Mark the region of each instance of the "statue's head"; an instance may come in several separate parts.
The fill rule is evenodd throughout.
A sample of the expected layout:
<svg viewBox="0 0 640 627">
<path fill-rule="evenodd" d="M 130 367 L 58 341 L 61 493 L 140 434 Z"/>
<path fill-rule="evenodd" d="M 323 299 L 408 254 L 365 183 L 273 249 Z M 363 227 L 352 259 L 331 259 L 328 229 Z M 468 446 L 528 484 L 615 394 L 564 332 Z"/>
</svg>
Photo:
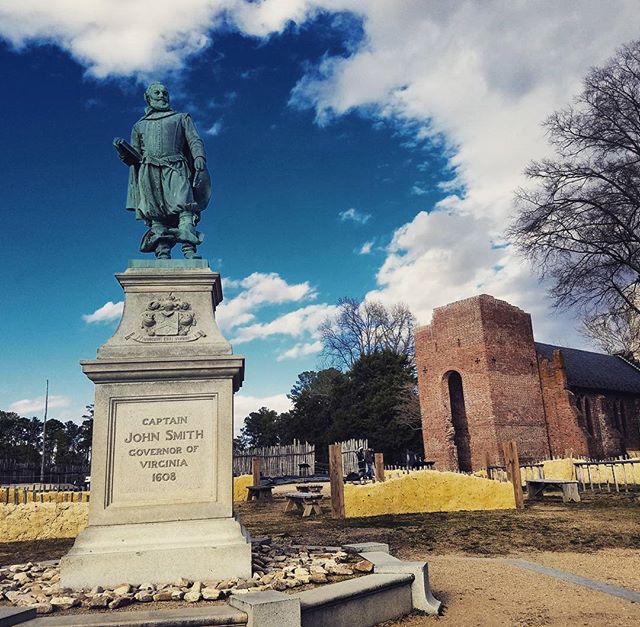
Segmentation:
<svg viewBox="0 0 640 627">
<path fill-rule="evenodd" d="M 145 99 L 148 105 L 153 109 L 162 111 L 170 109 L 169 100 L 169 94 L 167 88 L 162 83 L 155 81 L 148 86 L 145 92 Z"/>
</svg>

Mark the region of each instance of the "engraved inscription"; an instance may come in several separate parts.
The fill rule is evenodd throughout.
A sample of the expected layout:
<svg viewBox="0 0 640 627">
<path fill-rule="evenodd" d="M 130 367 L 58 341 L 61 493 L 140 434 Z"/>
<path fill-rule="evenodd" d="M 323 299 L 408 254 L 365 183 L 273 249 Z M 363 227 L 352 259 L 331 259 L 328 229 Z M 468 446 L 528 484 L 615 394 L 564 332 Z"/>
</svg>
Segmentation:
<svg viewBox="0 0 640 627">
<path fill-rule="evenodd" d="M 115 448 L 112 482 L 113 487 L 111 503 L 118 504 L 143 501 L 159 503 L 209 500 L 215 490 L 215 449 L 217 421 L 216 396 L 206 398 L 136 402 L 120 401 L 116 407 L 114 442 Z"/>
</svg>

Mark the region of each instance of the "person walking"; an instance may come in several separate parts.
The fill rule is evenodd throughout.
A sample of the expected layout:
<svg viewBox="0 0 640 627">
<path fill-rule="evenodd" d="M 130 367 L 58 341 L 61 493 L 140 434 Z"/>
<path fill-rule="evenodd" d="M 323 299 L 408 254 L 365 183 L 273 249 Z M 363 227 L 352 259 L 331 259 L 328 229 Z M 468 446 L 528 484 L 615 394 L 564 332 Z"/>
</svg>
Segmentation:
<svg viewBox="0 0 640 627">
<path fill-rule="evenodd" d="M 361 481 L 365 480 L 366 474 L 366 466 L 364 446 L 363 448 L 362 446 L 357 449 L 356 454 L 358 466 L 358 473 Z"/>
<path fill-rule="evenodd" d="M 373 448 L 367 448 L 364 454 L 366 469 L 366 476 L 367 480 L 372 480 L 374 471 L 374 458 L 375 456 Z"/>
</svg>

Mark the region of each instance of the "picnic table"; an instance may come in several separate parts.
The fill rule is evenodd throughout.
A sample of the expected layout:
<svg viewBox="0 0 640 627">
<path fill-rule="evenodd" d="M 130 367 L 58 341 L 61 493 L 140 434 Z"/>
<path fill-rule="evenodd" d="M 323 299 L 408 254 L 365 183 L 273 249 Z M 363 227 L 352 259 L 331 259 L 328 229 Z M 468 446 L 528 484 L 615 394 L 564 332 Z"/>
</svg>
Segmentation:
<svg viewBox="0 0 640 627">
<path fill-rule="evenodd" d="M 323 498 L 323 495 L 319 493 L 303 492 L 298 491 L 284 494 L 287 500 L 284 512 L 289 512 L 295 510 L 302 511 L 302 517 L 308 517 L 314 514 L 321 514 L 320 502 Z"/>
<path fill-rule="evenodd" d="M 310 493 L 321 493 L 323 485 L 319 484 L 304 483 L 302 484 L 297 484 L 295 489 L 299 492 Z"/>
<path fill-rule="evenodd" d="M 272 501 L 273 499 L 272 491 L 273 485 L 255 485 L 253 486 L 247 486 L 247 495 L 246 500 L 249 501 L 255 500 L 258 501 Z"/>
<path fill-rule="evenodd" d="M 580 502 L 580 496 L 578 490 L 578 482 L 576 481 L 547 479 L 526 480 L 527 492 L 529 499 L 541 499 L 545 490 L 549 488 L 560 488 L 562 492 L 562 498 L 564 503 L 571 501 L 576 502 Z"/>
</svg>

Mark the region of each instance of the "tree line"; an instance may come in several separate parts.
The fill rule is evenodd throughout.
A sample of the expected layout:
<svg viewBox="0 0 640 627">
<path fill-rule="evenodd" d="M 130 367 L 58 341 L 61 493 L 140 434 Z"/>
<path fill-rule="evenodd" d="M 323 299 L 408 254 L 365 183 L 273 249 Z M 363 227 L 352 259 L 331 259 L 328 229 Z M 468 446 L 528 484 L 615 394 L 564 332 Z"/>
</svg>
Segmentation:
<svg viewBox="0 0 640 627">
<path fill-rule="evenodd" d="M 88 406 L 81 425 L 71 421 L 63 422 L 56 419 L 47 419 L 46 424 L 46 440 L 44 449 L 45 467 L 60 466 L 88 466 L 90 460 L 93 417 L 93 406 Z M 0 411 L 0 461 L 14 462 L 38 468 L 42 462 L 43 442 L 43 422 L 37 417 L 23 417 L 14 412 Z"/>
<path fill-rule="evenodd" d="M 295 439 L 315 444 L 318 460 L 325 460 L 329 443 L 355 438 L 367 438 L 374 449 L 383 453 L 391 461 L 403 461 L 408 448 L 419 453 L 423 449 L 415 367 L 413 334 L 414 318 L 405 305 L 396 305 L 390 308 L 375 302 L 360 302 L 350 297 L 339 300 L 337 316 L 326 320 L 320 327 L 323 350 L 322 355 L 326 368 L 300 373 L 288 396 L 292 403 L 292 410 L 282 413 L 263 407 L 247 416 L 240 436 L 234 443 L 237 451 L 248 447 L 287 444 Z"/>
</svg>

